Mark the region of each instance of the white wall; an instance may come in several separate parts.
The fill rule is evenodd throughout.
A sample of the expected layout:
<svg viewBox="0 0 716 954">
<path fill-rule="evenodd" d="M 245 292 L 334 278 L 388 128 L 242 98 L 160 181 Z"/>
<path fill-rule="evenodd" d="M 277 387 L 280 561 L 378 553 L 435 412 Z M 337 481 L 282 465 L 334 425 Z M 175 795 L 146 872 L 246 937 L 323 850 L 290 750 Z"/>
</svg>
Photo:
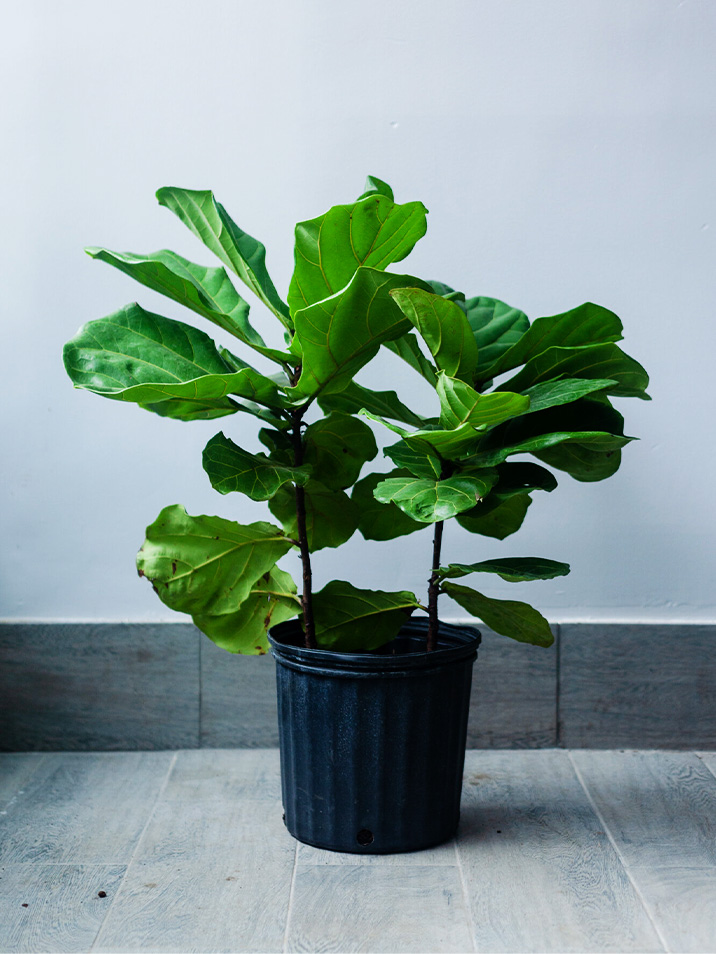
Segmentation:
<svg viewBox="0 0 716 954">
<path fill-rule="evenodd" d="M 169 317 L 193 318 L 81 252 L 86 243 L 142 252 L 168 246 L 208 265 L 212 258 L 152 196 L 161 184 L 213 189 L 242 227 L 265 241 L 276 285 L 285 291 L 292 268 L 292 224 L 357 196 L 368 172 L 392 182 L 399 200 L 419 198 L 430 208 L 429 231 L 405 269 L 518 305 L 534 319 L 592 299 L 615 310 L 626 323 L 625 347 L 651 371 L 653 403 L 622 401 L 628 432 L 642 439 L 626 449 L 620 473 L 604 484 L 580 484 L 563 475 L 556 493 L 538 495 L 521 533 L 501 543 L 448 528 L 444 553 L 457 562 L 503 555 L 539 555 L 571 561 L 572 576 L 552 583 L 493 586 L 492 594 L 533 600 L 553 619 L 714 620 L 714 308 L 716 3 L 669 0 L 414 0 L 332 0 L 55 2 L 25 2 L 4 7 L 2 132 L 3 210 L 0 246 L 4 343 L 2 552 L 0 614 L 5 619 L 176 619 L 135 576 L 134 557 L 146 526 L 166 503 L 183 502 L 189 511 L 260 520 L 264 506 L 213 493 L 200 466 L 205 441 L 222 427 L 238 441 L 255 447 L 251 418 L 183 425 L 72 389 L 61 364 L 61 346 L 81 324 L 135 299 Z M 423 590 L 430 558 L 430 530 L 393 544 L 369 544 L 356 537 L 341 552 L 316 555 L 316 583 L 347 577 L 358 585 Z M 394 365 L 404 395 L 417 385 L 410 372 Z"/>
</svg>

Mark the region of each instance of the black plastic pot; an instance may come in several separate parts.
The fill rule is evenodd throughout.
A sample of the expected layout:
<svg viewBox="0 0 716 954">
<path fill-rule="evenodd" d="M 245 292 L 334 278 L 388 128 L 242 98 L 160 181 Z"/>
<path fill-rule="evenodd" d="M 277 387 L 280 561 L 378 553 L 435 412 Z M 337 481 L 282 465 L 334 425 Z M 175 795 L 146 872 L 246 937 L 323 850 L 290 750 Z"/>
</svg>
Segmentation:
<svg viewBox="0 0 716 954">
<path fill-rule="evenodd" d="M 475 628 L 440 624 L 438 648 L 429 654 L 425 649 L 427 619 L 409 621 L 386 650 L 350 654 L 303 648 L 303 635 L 296 620 L 278 624 L 268 635 L 276 661 L 283 802 L 287 829 L 301 842 L 335 851 L 378 854 L 420 850 L 451 839 L 458 825 L 472 670 L 481 636 Z"/>
</svg>

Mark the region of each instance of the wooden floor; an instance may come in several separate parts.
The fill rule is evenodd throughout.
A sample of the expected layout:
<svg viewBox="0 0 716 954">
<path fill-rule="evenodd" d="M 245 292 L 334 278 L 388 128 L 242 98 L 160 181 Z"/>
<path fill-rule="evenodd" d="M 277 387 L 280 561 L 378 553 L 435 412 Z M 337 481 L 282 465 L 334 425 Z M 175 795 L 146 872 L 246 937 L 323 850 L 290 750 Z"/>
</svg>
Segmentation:
<svg viewBox="0 0 716 954">
<path fill-rule="evenodd" d="M 456 841 L 427 852 L 392 856 L 341 855 L 296 844 L 283 827 L 276 750 L 198 750 L 181 752 L 0 754 L 0 950 L 7 952 L 264 952 L 298 951 L 339 952 L 716 951 L 716 753 L 581 750 L 471 751 L 467 753 L 461 827 Z"/>
</svg>

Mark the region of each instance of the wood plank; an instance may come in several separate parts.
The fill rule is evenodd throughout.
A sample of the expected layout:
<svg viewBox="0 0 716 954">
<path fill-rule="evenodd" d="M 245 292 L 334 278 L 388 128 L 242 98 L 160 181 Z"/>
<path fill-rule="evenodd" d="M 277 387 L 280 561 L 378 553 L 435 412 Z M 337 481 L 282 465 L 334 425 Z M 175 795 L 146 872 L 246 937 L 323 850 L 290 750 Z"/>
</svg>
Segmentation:
<svg viewBox="0 0 716 954">
<path fill-rule="evenodd" d="M 0 812 L 6 809 L 9 803 L 24 794 L 24 786 L 37 769 L 45 756 L 38 753 L 2 753 L 0 757 Z"/>
<path fill-rule="evenodd" d="M 0 817 L 0 863 L 122 864 L 128 861 L 152 810 L 172 760 L 171 753 L 55 753 L 47 755 L 25 785 L 23 798 L 8 805 L 7 814 Z"/>
<path fill-rule="evenodd" d="M 299 865 L 296 870 L 286 949 L 290 951 L 371 952 L 464 952 L 473 950 L 459 873 L 455 866 L 373 866 L 339 865 Z"/>
<path fill-rule="evenodd" d="M 283 824 L 280 801 L 276 798 L 277 752 L 182 752 L 140 843 L 117 900 L 109 914 L 94 948 L 99 951 L 282 951 L 296 846 Z"/>
<path fill-rule="evenodd" d="M 198 746 L 199 726 L 199 632 L 190 624 L 50 624 L 0 624 L 0 750 L 120 750 L 185 748 Z"/>
<path fill-rule="evenodd" d="M 571 752 L 572 759 L 627 865 L 631 867 L 650 867 L 677 866 L 686 868 L 716 866 L 716 843 L 714 821 L 716 814 L 716 779 L 695 753 L 585 751 Z"/>
<path fill-rule="evenodd" d="M 698 752 L 698 756 L 709 769 L 716 778 L 716 752 Z"/>
<path fill-rule="evenodd" d="M 713 689 L 716 679 L 716 625 L 666 625 L 562 624 L 560 628 L 560 745 L 570 748 L 658 748 L 687 749 L 716 747 L 716 700 Z"/>
<path fill-rule="evenodd" d="M 556 750 L 537 752 L 467 752 L 462 818 L 456 844 L 470 898 L 477 951 L 620 951 L 659 951 L 664 950 L 634 889 L 575 774 L 566 753 Z"/>
<path fill-rule="evenodd" d="M 84 952 L 89 950 L 105 917 L 126 869 L 123 865 L 98 866 L 22 864 L 0 866 L 0 952 L 29 952 L 44 951 L 61 952 Z M 105 892 L 105 897 L 99 898 L 99 891 Z"/>
<path fill-rule="evenodd" d="M 698 954 L 716 951 L 716 868 L 695 868 L 669 867 L 652 869 L 642 868 L 634 869 L 634 877 L 670 950 Z"/>
<path fill-rule="evenodd" d="M 550 747 L 557 744 L 557 646 L 546 649 L 516 642 L 480 626 L 483 637 L 474 669 L 467 743 L 467 748 L 535 748 Z M 552 627 L 558 639 L 558 627 Z"/>
<path fill-rule="evenodd" d="M 205 637 L 201 637 L 201 746 L 220 748 L 269 748 L 278 746 L 278 724 L 274 659 L 270 654 L 256 657 L 229 654 Z"/>
</svg>

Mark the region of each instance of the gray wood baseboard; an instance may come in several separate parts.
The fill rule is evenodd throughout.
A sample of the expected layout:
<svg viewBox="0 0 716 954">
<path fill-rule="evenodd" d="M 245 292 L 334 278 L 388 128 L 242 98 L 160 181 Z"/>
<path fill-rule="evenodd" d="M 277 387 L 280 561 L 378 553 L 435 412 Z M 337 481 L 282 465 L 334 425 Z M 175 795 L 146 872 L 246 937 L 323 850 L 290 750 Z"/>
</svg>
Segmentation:
<svg viewBox="0 0 716 954">
<path fill-rule="evenodd" d="M 101 750 L 221 748 L 264 748 L 278 745 L 273 658 L 232 656 L 217 648 L 188 623 L 134 624 L 0 623 L 0 751 Z M 540 748 L 560 746 L 586 748 L 716 748 L 716 625 L 586 624 L 555 625 L 556 645 L 548 650 L 517 643 L 483 629 L 483 641 L 475 668 L 468 734 L 468 748 Z"/>
</svg>

